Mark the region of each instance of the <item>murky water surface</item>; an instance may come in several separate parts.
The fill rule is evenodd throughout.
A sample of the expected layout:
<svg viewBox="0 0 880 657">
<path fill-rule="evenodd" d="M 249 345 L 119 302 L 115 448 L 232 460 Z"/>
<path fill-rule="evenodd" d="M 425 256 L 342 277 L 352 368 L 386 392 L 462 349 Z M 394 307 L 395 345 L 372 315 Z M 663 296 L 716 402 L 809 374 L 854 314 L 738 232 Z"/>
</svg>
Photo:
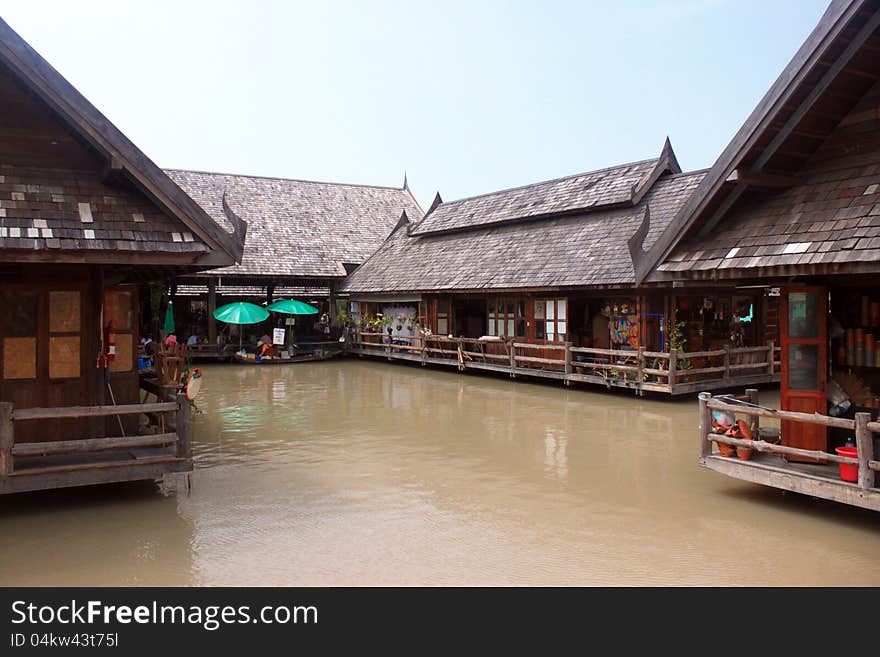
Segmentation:
<svg viewBox="0 0 880 657">
<path fill-rule="evenodd" d="M 0 585 L 880 585 L 880 514 L 747 484 L 697 467 L 696 401 L 634 398 L 628 394 L 579 389 L 358 360 L 271 367 L 232 365 L 207 366 L 195 427 L 196 470 L 191 495 L 163 497 L 149 482 L 0 497 Z"/>
</svg>

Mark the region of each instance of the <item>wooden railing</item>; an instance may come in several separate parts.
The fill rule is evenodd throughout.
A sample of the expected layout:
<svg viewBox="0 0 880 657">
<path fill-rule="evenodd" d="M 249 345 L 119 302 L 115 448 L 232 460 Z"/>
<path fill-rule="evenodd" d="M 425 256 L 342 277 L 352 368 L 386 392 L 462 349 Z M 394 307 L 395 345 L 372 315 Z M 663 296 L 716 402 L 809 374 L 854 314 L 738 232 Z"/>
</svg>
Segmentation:
<svg viewBox="0 0 880 657">
<path fill-rule="evenodd" d="M 176 401 L 124 405 L 78 406 L 16 409 L 10 402 L 0 402 L 0 477 L 16 474 L 15 458 L 89 453 L 136 448 L 176 445 L 175 459 L 192 459 L 191 434 L 191 405 L 183 393 L 178 393 Z M 174 413 L 173 430 L 155 434 L 99 438 L 88 438 L 30 442 L 15 442 L 15 423 L 30 421 L 106 417 L 139 414 L 167 414 Z M 75 470 L 80 465 L 43 468 L 45 472 L 52 471 Z M 139 463 L 145 462 L 142 458 Z"/>
<path fill-rule="evenodd" d="M 710 392 L 699 393 L 700 423 L 700 457 L 703 461 L 712 454 L 712 442 L 748 448 L 759 452 L 800 457 L 822 462 L 840 463 L 858 466 L 858 486 L 863 489 L 874 489 L 875 472 L 880 472 L 880 463 L 875 458 L 872 432 L 880 432 L 880 422 L 872 422 L 870 413 L 855 413 L 855 419 L 837 418 L 819 414 L 812 414 L 764 408 L 758 404 L 758 391 L 753 389 L 740 397 L 727 396 L 713 397 Z M 758 426 L 761 417 L 842 429 L 853 431 L 858 454 L 857 458 L 848 457 L 817 450 L 808 450 L 769 442 L 759 439 L 743 439 L 712 432 L 712 410 L 722 411 L 748 417 Z"/>
<path fill-rule="evenodd" d="M 629 350 L 576 347 L 568 342 L 561 344 L 540 344 L 502 340 L 487 340 L 430 335 L 426 336 L 398 337 L 376 332 L 356 331 L 351 334 L 353 349 L 367 353 L 423 362 L 457 362 L 459 369 L 473 368 L 509 371 L 511 377 L 518 374 L 544 376 L 573 381 L 603 383 L 607 385 L 679 393 L 708 385 L 727 386 L 748 379 L 747 384 L 777 381 L 781 365 L 777 359 L 780 349 L 771 342 L 763 346 L 680 353 L 673 349 L 668 352 L 656 352 L 643 349 Z"/>
</svg>

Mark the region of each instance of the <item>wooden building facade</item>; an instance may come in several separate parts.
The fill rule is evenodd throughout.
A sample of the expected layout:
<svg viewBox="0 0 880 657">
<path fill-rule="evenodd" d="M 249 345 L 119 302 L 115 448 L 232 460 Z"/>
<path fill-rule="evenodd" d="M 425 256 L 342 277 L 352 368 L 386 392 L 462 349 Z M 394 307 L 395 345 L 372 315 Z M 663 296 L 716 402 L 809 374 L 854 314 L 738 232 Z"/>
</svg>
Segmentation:
<svg viewBox="0 0 880 657">
<path fill-rule="evenodd" d="M 833 1 L 817 26 L 659 239 L 643 254 L 636 267 L 639 281 L 675 284 L 680 290 L 728 280 L 746 286 L 773 286 L 780 289 L 781 409 L 770 411 L 742 405 L 742 400 L 702 399 L 701 464 L 734 477 L 880 510 L 880 466 L 877 462 L 880 401 L 880 241 L 880 3 L 875 0 Z M 782 422 L 778 439 L 742 443 L 740 438 L 711 433 L 711 413 L 734 413 L 747 418 L 771 417 Z M 737 459 L 725 447 L 753 445 Z M 846 454 L 848 443 L 858 451 Z"/>
<path fill-rule="evenodd" d="M 0 238 L 0 424 L 0 493 L 159 477 L 193 469 L 189 444 L 189 403 L 176 400 L 141 405 L 137 359 L 139 344 L 138 293 L 142 283 L 192 271 L 231 264 L 241 259 L 246 224 L 235 221 L 229 230 L 223 229 L 6 24 L 0 21 Z M 138 431 L 148 413 L 162 429 L 146 434 Z"/>
<path fill-rule="evenodd" d="M 359 325 L 352 348 L 356 353 L 506 372 L 514 376 L 537 376 L 645 391 L 679 394 L 718 385 L 754 384 L 778 380 L 776 337 L 777 297 L 762 289 L 709 282 L 699 288 L 676 290 L 670 284 L 636 283 L 633 259 L 656 240 L 703 179 L 705 171 L 682 173 L 668 139 L 656 158 L 446 203 L 438 195 L 422 222 L 402 222 L 379 250 L 346 280 L 339 290 L 350 298 L 352 314 Z"/>
</svg>

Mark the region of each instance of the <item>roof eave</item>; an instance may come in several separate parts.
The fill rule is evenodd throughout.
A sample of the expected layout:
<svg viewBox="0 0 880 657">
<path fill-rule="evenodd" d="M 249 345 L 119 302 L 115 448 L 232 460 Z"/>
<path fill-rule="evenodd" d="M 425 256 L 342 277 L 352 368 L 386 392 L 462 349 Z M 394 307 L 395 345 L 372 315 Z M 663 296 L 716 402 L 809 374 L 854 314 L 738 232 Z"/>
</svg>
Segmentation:
<svg viewBox="0 0 880 657">
<path fill-rule="evenodd" d="M 217 225 L 194 201 L 83 96 L 56 70 L 0 17 L 0 59 L 19 74 L 28 87 L 70 124 L 75 131 L 105 157 L 112 168 L 124 170 L 130 179 L 138 185 L 147 196 L 180 220 L 211 248 L 225 252 L 230 264 L 241 261 L 244 247 L 244 232 L 240 230 L 230 234 Z"/>
</svg>

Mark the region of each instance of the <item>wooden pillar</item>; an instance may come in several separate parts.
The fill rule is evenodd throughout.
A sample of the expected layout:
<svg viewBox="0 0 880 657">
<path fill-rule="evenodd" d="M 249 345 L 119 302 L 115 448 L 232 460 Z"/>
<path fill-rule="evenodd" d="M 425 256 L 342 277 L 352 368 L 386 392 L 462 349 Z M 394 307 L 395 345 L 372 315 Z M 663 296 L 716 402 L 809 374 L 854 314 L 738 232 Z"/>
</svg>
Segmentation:
<svg viewBox="0 0 880 657">
<path fill-rule="evenodd" d="M 873 448 L 872 432 L 868 430 L 867 425 L 871 420 L 871 414 L 865 412 L 855 413 L 855 426 L 856 444 L 858 452 L 858 483 L 860 488 L 865 489 L 873 488 L 874 484 L 874 472 L 868 467 L 868 463 L 874 459 Z"/>
<path fill-rule="evenodd" d="M 571 346 L 572 348 L 573 343 L 569 341 L 565 342 L 564 361 L 565 383 L 567 385 L 569 385 L 569 381 L 568 377 L 573 371 Z"/>
<path fill-rule="evenodd" d="M 510 374 L 511 378 L 515 378 L 516 360 L 516 356 L 515 341 L 511 339 L 510 346 L 510 350 L 509 354 L 510 358 Z"/>
<path fill-rule="evenodd" d="M 184 458 L 188 459 L 192 458 L 192 447 L 191 442 L 192 436 L 191 413 L 191 406 L 184 393 L 180 391 L 177 395 L 178 408 L 176 418 L 176 425 L 175 429 L 178 437 L 177 444 L 177 454 L 178 458 Z"/>
<path fill-rule="evenodd" d="M 700 457 L 701 463 L 707 456 L 711 455 L 712 443 L 707 437 L 711 430 L 711 410 L 708 406 L 708 402 L 712 396 L 710 392 L 702 392 L 698 394 L 699 404 L 699 421 Z"/>
<path fill-rule="evenodd" d="M 745 391 L 750 403 L 754 405 L 759 405 L 759 393 L 758 389 L 750 388 Z M 754 416 L 749 416 L 754 423 L 753 439 L 758 440 L 759 438 L 759 434 L 758 430 L 760 422 L 760 417 L 756 415 Z"/>
<path fill-rule="evenodd" d="M 216 309 L 216 284 L 214 278 L 212 277 L 208 279 L 207 319 L 208 323 L 208 341 L 211 346 L 216 346 L 217 342 L 217 327 L 216 320 L 213 313 Z"/>
<path fill-rule="evenodd" d="M 678 360 L 677 348 L 671 348 L 669 351 L 669 363 L 668 384 L 671 388 L 675 385 Z"/>
<path fill-rule="evenodd" d="M 275 285 L 271 283 L 267 284 L 266 291 L 266 299 L 267 305 L 273 302 L 274 291 Z"/>
<path fill-rule="evenodd" d="M 730 377 L 731 353 L 731 347 L 730 342 L 726 343 L 724 348 L 725 352 L 723 358 L 723 364 L 724 368 L 723 377 L 724 380 L 728 380 Z"/>
<path fill-rule="evenodd" d="M 332 329 L 334 326 L 337 312 L 336 305 L 336 298 L 335 281 L 329 281 L 328 308 L 328 324 Z"/>
<path fill-rule="evenodd" d="M 775 342 L 771 340 L 768 343 L 769 352 L 768 350 L 768 363 L 769 361 L 768 371 L 771 376 L 775 374 Z"/>
<path fill-rule="evenodd" d="M 107 321 L 106 314 L 101 312 L 104 307 L 104 274 L 103 267 L 99 265 L 93 268 L 91 284 L 89 292 L 91 308 L 90 314 L 93 319 L 91 337 L 86 339 L 86 344 L 92 344 L 92 352 L 96 359 L 96 368 L 90 368 L 92 375 L 90 396 L 92 405 L 107 405 L 106 369 L 103 360 L 97 360 L 101 354 L 103 329 L 102 318 L 105 325 Z M 88 419 L 90 438 L 99 438 L 106 436 L 106 417 L 95 416 Z"/>
<path fill-rule="evenodd" d="M 640 396 L 643 394 L 643 387 L 645 363 L 644 348 L 641 344 L 638 348 L 637 377 L 637 389 Z"/>
<path fill-rule="evenodd" d="M 13 404 L 9 402 L 0 402 L 0 476 L 7 476 L 13 472 L 13 457 L 12 450 L 14 442 Z"/>
</svg>

